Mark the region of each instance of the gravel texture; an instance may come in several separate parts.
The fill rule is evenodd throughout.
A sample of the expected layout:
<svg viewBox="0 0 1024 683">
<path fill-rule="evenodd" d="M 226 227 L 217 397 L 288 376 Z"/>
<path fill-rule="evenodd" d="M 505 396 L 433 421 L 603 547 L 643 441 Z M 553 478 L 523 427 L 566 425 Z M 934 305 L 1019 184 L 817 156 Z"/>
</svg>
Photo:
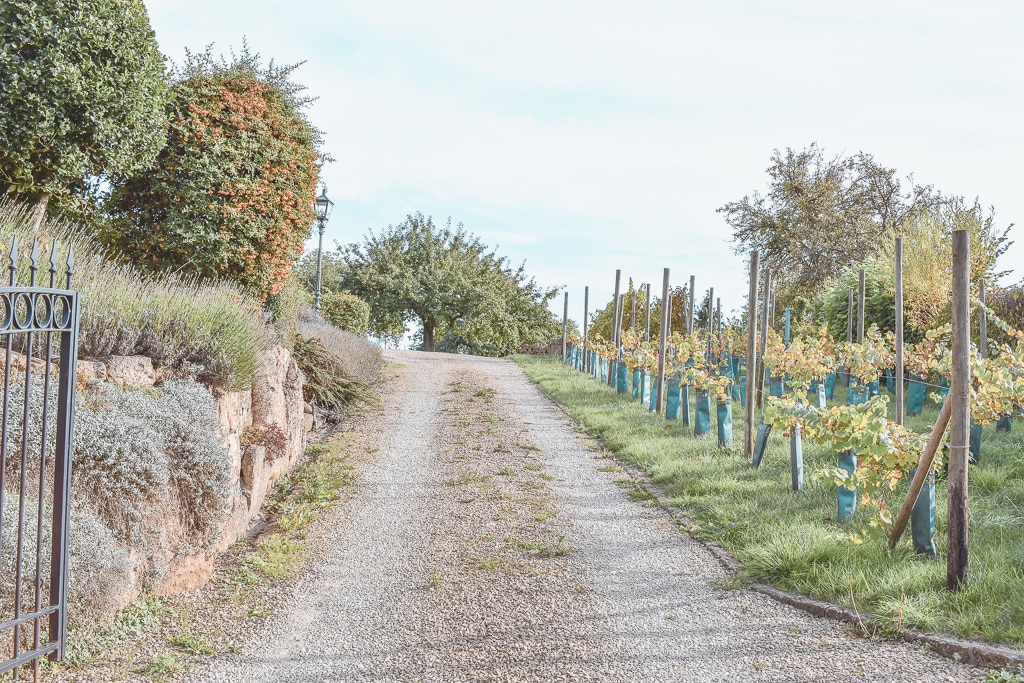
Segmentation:
<svg viewBox="0 0 1024 683">
<path fill-rule="evenodd" d="M 835 681 L 970 681 L 983 672 L 904 644 L 853 638 L 845 625 L 812 616 L 752 591 L 724 588 L 729 576 L 706 548 L 688 537 L 668 515 L 636 493 L 635 485 L 508 360 L 389 351 L 388 358 L 401 366 L 384 391 L 383 408 L 363 421 L 370 453 L 357 480 L 355 496 L 333 511 L 312 571 L 299 581 L 285 607 L 263 629 L 235 647 L 241 654 L 220 657 L 188 673 L 190 681 Z"/>
</svg>

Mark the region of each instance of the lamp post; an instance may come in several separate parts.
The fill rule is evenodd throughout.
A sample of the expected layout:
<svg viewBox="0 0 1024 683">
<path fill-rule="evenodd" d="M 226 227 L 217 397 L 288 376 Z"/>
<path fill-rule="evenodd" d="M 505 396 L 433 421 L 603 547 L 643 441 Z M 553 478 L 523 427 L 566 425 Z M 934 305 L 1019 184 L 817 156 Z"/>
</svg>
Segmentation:
<svg viewBox="0 0 1024 683">
<path fill-rule="evenodd" d="M 314 306 L 314 310 L 319 314 L 321 307 L 322 275 L 322 244 L 326 223 L 330 216 L 333 207 L 333 203 L 326 195 L 326 186 L 322 186 L 321 193 L 315 200 L 314 205 L 314 211 L 316 220 L 318 225 L 319 237 L 316 267 L 316 276 Z"/>
</svg>

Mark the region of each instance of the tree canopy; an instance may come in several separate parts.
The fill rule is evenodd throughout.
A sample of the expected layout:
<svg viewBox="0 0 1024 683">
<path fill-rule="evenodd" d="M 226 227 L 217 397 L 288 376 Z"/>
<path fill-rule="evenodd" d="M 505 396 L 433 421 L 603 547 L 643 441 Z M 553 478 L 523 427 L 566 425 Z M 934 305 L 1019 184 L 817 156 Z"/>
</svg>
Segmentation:
<svg viewBox="0 0 1024 683">
<path fill-rule="evenodd" d="M 526 275 L 524 265 L 512 269 L 504 257 L 499 257 L 460 224 L 453 229 L 450 222 L 443 228 L 435 226 L 431 217 L 416 213 L 397 226 L 391 226 L 377 234 L 369 233 L 362 243 L 353 243 L 343 249 L 345 266 L 341 273 L 341 286 L 370 304 L 370 332 L 384 338 L 397 339 L 403 335 L 407 323 L 418 322 L 423 350 L 461 351 L 484 355 L 506 355 L 526 343 L 545 342 L 561 334 L 561 327 L 546 306 L 557 293 L 557 288 L 542 289 Z"/>
<path fill-rule="evenodd" d="M 903 243 L 904 317 L 906 339 L 916 342 L 930 329 L 950 321 L 950 293 L 952 286 L 952 231 L 962 229 L 969 231 L 971 246 L 971 281 L 976 284 L 980 278 L 986 278 L 992 293 L 996 282 L 1004 273 L 998 270 L 997 261 L 1011 243 L 1008 236 L 1011 226 L 1000 228 L 995 223 L 994 213 L 991 209 L 986 213 L 977 201 L 970 205 L 959 198 L 952 198 L 935 207 L 907 218 L 899 230 Z M 846 338 L 849 289 L 859 287 L 859 268 L 865 268 L 865 328 L 875 324 L 883 331 L 893 331 L 895 326 L 895 245 L 893 240 L 878 246 L 874 256 L 859 260 L 839 276 L 825 285 L 816 302 L 819 318 L 829 324 L 830 333 L 836 338 Z"/>
<path fill-rule="evenodd" d="M 637 287 L 630 277 L 623 298 L 623 312 L 619 330 L 623 332 L 631 328 L 631 320 L 636 329 L 643 329 L 645 325 L 644 303 L 645 299 L 644 286 Z M 670 329 L 674 332 L 685 331 L 688 300 L 688 286 L 670 287 L 669 295 L 672 302 L 670 312 Z M 596 334 L 610 341 L 613 326 L 614 312 L 614 302 L 610 299 L 604 307 L 593 312 L 588 327 L 588 335 Z M 650 322 L 650 339 L 658 339 L 660 335 L 661 315 L 661 298 L 652 294 L 650 301 L 651 305 Z"/>
<path fill-rule="evenodd" d="M 799 152 L 787 148 L 784 153 L 775 149 L 768 169 L 769 187 L 766 195 L 755 192 L 718 209 L 733 231 L 736 252 L 759 250 L 762 264 L 772 269 L 779 305 L 788 305 L 798 296 L 813 298 L 824 283 L 838 276 L 850 265 L 876 254 L 880 246 L 892 240 L 908 217 L 939 204 L 942 199 L 930 186 L 919 186 L 908 176 L 906 189 L 894 170 L 879 164 L 872 155 L 860 152 L 850 156 L 826 157 L 823 149 L 814 144 Z"/>
<path fill-rule="evenodd" d="M 199 55 L 190 54 L 183 68 L 173 77 L 173 101 L 168 105 L 168 140 L 153 166 L 114 185 L 108 205 L 113 223 L 101 235 L 146 273 L 174 270 L 192 272 L 204 277 L 235 280 L 261 300 L 278 292 L 302 250 L 313 221 L 312 207 L 320 163 L 326 159 L 319 154 L 320 136 L 300 111 L 309 100 L 296 96 L 303 88 L 288 80 L 298 65 L 261 67 L 259 56 L 244 50 L 230 61 L 214 59 L 209 50 Z"/>
<path fill-rule="evenodd" d="M 58 201 L 75 190 L 87 186 L 86 178 L 130 174 L 151 164 L 164 142 L 165 105 L 168 97 L 165 64 L 141 0 L 4 0 L 0 5 L 0 139 L 0 182 L 5 194 L 18 200 L 36 202 L 41 216 L 51 195 Z"/>
</svg>

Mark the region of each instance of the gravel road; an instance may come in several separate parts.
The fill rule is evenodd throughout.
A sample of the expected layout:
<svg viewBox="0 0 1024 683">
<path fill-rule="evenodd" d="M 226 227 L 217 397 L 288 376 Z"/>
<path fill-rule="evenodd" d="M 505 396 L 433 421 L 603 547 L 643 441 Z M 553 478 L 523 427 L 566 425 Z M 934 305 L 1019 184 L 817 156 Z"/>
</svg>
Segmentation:
<svg viewBox="0 0 1024 683">
<path fill-rule="evenodd" d="M 663 511 L 630 500 L 623 476 L 510 361 L 414 352 L 388 352 L 399 368 L 384 390 L 382 409 L 363 417 L 356 428 L 367 433 L 370 454 L 361 467 L 355 496 L 334 511 L 314 566 L 296 590 L 292 602 L 238 653 L 189 672 L 189 681 L 876 681 L 971 681 L 983 672 L 900 643 L 874 642 L 850 636 L 847 626 L 809 615 L 754 592 L 724 588 L 725 572 L 707 550 L 681 532 Z"/>
</svg>

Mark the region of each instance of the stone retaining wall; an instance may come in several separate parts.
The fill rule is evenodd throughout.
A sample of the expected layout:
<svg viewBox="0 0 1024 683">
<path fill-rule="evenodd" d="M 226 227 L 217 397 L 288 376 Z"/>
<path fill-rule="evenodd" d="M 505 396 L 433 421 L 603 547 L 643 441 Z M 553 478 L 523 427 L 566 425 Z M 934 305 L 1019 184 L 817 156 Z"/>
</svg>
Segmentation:
<svg viewBox="0 0 1024 683">
<path fill-rule="evenodd" d="M 191 590 L 204 584 L 212 577 L 215 555 L 226 550 L 245 533 L 258 516 L 268 493 L 278 477 L 294 468 L 306 448 L 306 436 L 313 424 L 312 408 L 303 401 L 303 376 L 287 349 L 276 346 L 262 353 L 251 390 L 223 393 L 217 397 L 220 420 L 220 438 L 230 463 L 231 490 L 228 511 L 221 523 L 221 531 L 213 552 L 203 551 L 181 556 L 165 558 L 167 570 L 152 589 L 157 594 L 173 594 Z M 162 378 L 150 359 L 143 356 L 112 356 L 97 360 L 79 360 L 78 385 L 80 390 L 98 380 L 110 381 L 126 388 L 152 387 Z M 140 565 L 134 573 L 136 585 L 126 591 L 129 600 L 140 591 L 145 568 Z M 164 531 L 169 538 L 181 533 L 175 520 L 167 520 Z"/>
</svg>

